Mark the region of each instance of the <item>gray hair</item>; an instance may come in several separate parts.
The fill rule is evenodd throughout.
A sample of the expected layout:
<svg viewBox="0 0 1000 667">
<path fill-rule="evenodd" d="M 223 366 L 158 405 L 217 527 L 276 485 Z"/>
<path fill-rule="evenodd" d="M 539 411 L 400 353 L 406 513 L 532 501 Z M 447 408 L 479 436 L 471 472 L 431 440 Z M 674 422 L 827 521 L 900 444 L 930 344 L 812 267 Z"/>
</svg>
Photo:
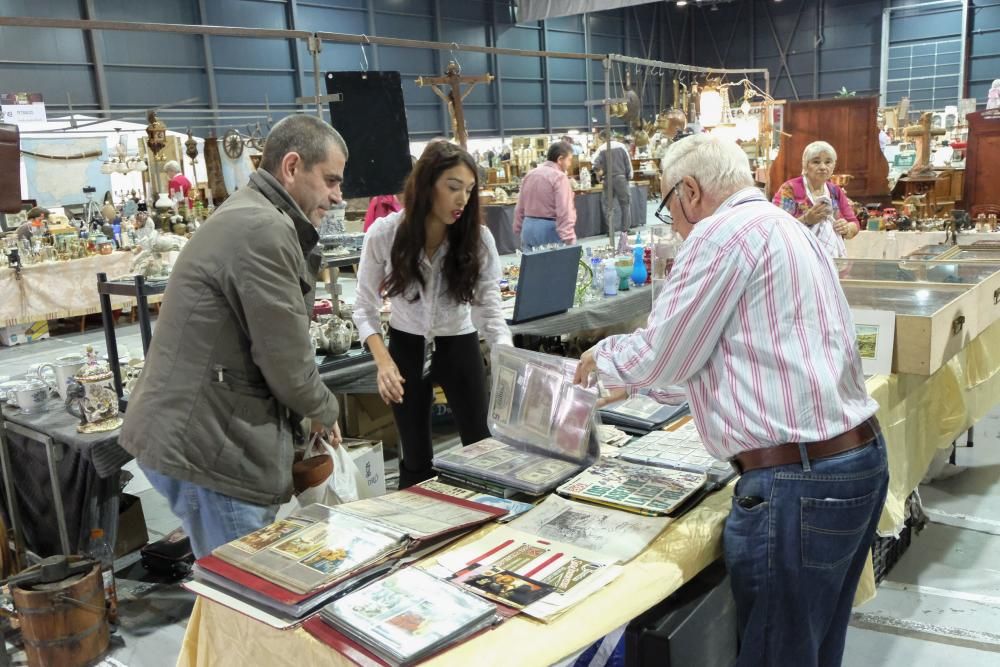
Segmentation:
<svg viewBox="0 0 1000 667">
<path fill-rule="evenodd" d="M 663 188 L 664 192 L 687 175 L 694 178 L 708 195 L 724 198 L 744 188 L 754 185 L 747 155 L 740 146 L 730 140 L 705 134 L 696 134 L 676 141 L 670 145 L 662 161 L 663 169 Z"/>
<path fill-rule="evenodd" d="M 181 168 L 178 162 L 174 160 L 169 160 L 171 161 L 166 162 L 163 168 L 165 173 L 181 173 Z"/>
<path fill-rule="evenodd" d="M 298 153 L 303 162 L 303 166 L 308 170 L 318 163 L 326 160 L 329 154 L 330 144 L 334 144 L 347 159 L 348 155 L 347 146 L 342 136 L 331 125 L 315 116 L 303 114 L 294 114 L 286 117 L 278 122 L 268 133 L 261 158 L 260 168 L 274 175 L 278 174 L 282 160 L 290 152 Z"/>
<path fill-rule="evenodd" d="M 837 161 L 837 155 L 836 151 L 830 143 L 821 141 L 815 141 L 807 145 L 803 152 L 802 159 L 803 170 L 810 161 L 821 154 L 826 153 L 830 154 L 835 162 Z"/>
</svg>

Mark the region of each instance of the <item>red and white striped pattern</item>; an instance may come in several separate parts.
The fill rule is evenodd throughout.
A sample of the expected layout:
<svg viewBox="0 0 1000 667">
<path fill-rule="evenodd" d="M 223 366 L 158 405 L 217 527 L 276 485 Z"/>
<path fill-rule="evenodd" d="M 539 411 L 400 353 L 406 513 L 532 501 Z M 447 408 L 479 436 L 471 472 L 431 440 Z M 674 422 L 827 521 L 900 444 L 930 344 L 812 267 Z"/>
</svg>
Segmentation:
<svg viewBox="0 0 1000 667">
<path fill-rule="evenodd" d="M 740 452 L 790 442 L 811 442 L 835 437 L 874 415 L 878 404 L 867 395 L 856 345 L 853 320 L 833 264 L 815 236 L 790 215 L 769 203 L 754 187 L 732 194 L 712 216 L 698 222 L 679 252 L 668 282 L 655 304 L 646 326 L 629 335 L 613 336 L 596 345 L 595 357 L 600 373 L 613 385 L 651 389 L 654 396 L 678 384 L 686 393 L 700 433 L 710 454 L 727 460 Z"/>
</svg>

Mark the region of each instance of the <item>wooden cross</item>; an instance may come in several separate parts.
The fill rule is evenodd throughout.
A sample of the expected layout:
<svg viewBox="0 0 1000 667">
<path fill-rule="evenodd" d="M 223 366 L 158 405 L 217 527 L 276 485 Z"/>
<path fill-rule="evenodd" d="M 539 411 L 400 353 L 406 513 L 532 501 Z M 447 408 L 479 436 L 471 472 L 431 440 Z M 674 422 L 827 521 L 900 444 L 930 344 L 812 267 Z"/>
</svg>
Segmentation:
<svg viewBox="0 0 1000 667">
<path fill-rule="evenodd" d="M 444 76 L 434 77 L 417 77 L 416 84 L 421 87 L 429 84 L 435 93 L 448 104 L 449 113 L 451 118 L 454 137 L 463 148 L 467 149 L 468 135 L 465 122 L 462 102 L 478 83 L 490 83 L 495 78 L 490 74 L 471 76 L 462 76 L 460 66 L 454 61 L 450 61 Z M 446 84 L 450 86 L 450 91 L 446 94 L 438 87 Z M 470 84 L 463 93 L 461 84 Z"/>
<path fill-rule="evenodd" d="M 945 129 L 931 127 L 931 121 L 933 114 L 929 112 L 923 112 L 917 125 L 907 126 L 903 131 L 904 136 L 912 139 L 916 146 L 916 157 L 914 165 L 909 171 L 908 177 L 934 176 L 934 172 L 930 166 L 931 152 L 931 137 L 943 135 L 946 133 Z"/>
</svg>

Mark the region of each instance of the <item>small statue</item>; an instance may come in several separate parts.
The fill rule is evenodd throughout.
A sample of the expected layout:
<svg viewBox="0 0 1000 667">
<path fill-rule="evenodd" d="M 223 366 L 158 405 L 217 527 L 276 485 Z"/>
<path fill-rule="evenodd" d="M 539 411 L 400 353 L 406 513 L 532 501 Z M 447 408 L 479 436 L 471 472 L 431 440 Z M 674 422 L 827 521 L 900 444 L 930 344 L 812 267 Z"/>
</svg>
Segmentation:
<svg viewBox="0 0 1000 667">
<path fill-rule="evenodd" d="M 988 92 L 986 108 L 989 109 L 995 109 L 1000 108 L 1000 79 L 994 79 L 990 89 Z"/>
</svg>

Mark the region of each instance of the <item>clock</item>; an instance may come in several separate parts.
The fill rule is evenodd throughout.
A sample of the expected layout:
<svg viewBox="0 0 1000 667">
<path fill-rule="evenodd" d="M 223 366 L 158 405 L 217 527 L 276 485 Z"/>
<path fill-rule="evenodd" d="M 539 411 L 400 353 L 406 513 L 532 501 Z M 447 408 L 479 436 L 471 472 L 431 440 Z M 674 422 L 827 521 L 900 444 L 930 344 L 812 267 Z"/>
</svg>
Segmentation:
<svg viewBox="0 0 1000 667">
<path fill-rule="evenodd" d="M 223 147 L 225 152 L 228 157 L 234 160 L 239 158 L 243 154 L 244 144 L 243 139 L 236 129 L 231 129 L 225 133 L 223 140 Z"/>
</svg>

